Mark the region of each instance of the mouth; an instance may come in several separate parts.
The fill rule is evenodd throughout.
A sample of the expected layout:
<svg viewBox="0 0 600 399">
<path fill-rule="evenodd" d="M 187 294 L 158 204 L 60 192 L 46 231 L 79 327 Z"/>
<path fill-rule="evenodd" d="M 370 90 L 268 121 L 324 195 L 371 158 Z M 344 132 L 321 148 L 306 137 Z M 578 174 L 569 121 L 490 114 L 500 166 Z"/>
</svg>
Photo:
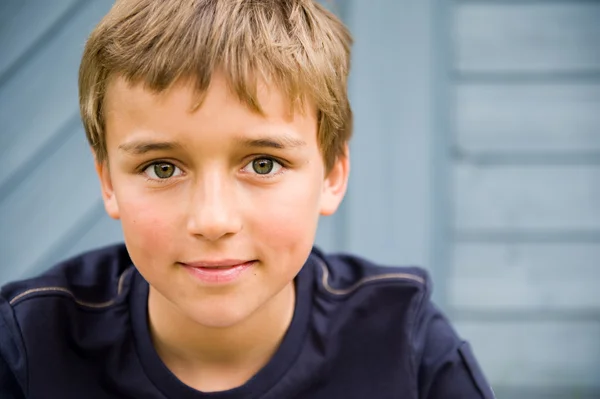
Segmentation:
<svg viewBox="0 0 600 399">
<path fill-rule="evenodd" d="M 203 261 L 185 262 L 180 263 L 187 271 L 202 282 L 212 284 L 219 284 L 230 283 L 241 277 L 244 272 L 254 266 L 259 261 L 255 260 L 241 260 L 233 259 L 231 260 Z"/>
<path fill-rule="evenodd" d="M 188 267 L 199 268 L 203 268 L 210 269 L 215 268 L 219 269 L 228 268 L 239 266 L 248 263 L 256 261 L 254 260 L 232 259 L 224 259 L 222 260 L 205 260 L 186 262 L 181 262 L 181 264 Z"/>
</svg>

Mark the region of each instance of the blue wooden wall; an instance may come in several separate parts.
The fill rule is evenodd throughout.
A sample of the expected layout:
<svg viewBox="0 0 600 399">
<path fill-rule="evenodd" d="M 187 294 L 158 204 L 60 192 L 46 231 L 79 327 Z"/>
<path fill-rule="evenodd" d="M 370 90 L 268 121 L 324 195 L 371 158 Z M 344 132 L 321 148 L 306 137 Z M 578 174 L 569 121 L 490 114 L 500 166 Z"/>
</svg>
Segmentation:
<svg viewBox="0 0 600 399">
<path fill-rule="evenodd" d="M 328 2 L 347 22 L 356 38 L 350 89 L 356 120 L 352 151 L 351 187 L 339 214 L 321 221 L 317 243 L 325 249 L 351 251 L 384 263 L 420 264 L 429 269 L 435 281 L 435 299 L 450 314 L 458 329 L 473 345 L 500 398 L 600 398 L 600 2 L 591 0 L 341 0 Z M 0 212 L 0 283 L 35 274 L 62 258 L 122 238 L 119 224 L 105 216 L 92 161 L 78 115 L 76 82 L 79 59 L 87 34 L 111 5 L 111 0 L 0 0 Z"/>
<path fill-rule="evenodd" d="M 449 5 L 450 56 L 445 64 L 450 100 L 448 157 L 452 158 L 448 176 L 451 180 L 452 258 L 447 277 L 447 302 L 461 332 L 472 339 L 486 369 L 495 382 L 510 392 L 520 387 L 521 397 L 600 398 L 600 1 L 538 1 L 458 1 Z"/>
<path fill-rule="evenodd" d="M 58 0 L 47 1 L 1 0 L 0 5 L 0 154 L 4 172 L 0 175 L 0 252 L 2 258 L 1 281 L 37 273 L 57 260 L 86 248 L 116 240 L 120 237 L 119 224 L 108 219 L 104 214 L 90 152 L 88 148 L 78 114 L 77 85 L 78 65 L 87 34 L 112 5 L 109 1 Z"/>
</svg>

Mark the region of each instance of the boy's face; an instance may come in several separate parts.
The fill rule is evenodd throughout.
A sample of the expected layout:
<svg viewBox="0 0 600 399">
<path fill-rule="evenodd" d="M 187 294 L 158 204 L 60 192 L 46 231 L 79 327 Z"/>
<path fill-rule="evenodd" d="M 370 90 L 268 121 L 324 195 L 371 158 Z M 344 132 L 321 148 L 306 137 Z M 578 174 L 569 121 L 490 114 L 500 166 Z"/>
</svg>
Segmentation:
<svg viewBox="0 0 600 399">
<path fill-rule="evenodd" d="M 317 122 L 314 109 L 308 103 L 304 112 L 289 113 L 287 103 L 276 89 L 259 86 L 259 99 L 266 115 L 262 116 L 252 112 L 231 93 L 221 75 L 215 74 L 202 106 L 191 112 L 194 98 L 191 86 L 181 84 L 161 94 L 153 94 L 140 86 L 130 86 L 121 79 L 115 79 L 109 87 L 105 101 L 106 136 L 109 164 L 96 164 L 101 181 L 105 206 L 110 216 L 121 220 L 127 247 L 133 262 L 161 300 L 201 325 L 226 327 L 241 322 L 291 284 L 295 276 L 306 260 L 314 240 L 319 214 L 333 214 L 343 197 L 348 176 L 348 159 L 339 159 L 327 176 L 317 140 Z M 215 265 L 228 266 L 216 270 Z"/>
</svg>

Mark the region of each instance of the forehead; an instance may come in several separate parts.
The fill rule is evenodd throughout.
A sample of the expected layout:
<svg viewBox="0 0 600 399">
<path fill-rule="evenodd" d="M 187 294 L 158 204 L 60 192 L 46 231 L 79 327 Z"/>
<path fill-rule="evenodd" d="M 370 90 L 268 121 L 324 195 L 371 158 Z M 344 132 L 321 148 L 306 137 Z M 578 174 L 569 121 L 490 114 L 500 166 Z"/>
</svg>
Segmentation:
<svg viewBox="0 0 600 399">
<path fill-rule="evenodd" d="M 290 123 L 301 117 L 312 119 L 316 122 L 316 108 L 313 102 L 307 99 L 302 101 L 295 101 L 285 96 L 283 92 L 276 87 L 261 80 L 257 81 L 255 97 L 260 109 L 256 110 L 241 99 L 242 95 L 235 94 L 222 73 L 214 73 L 208 88 L 204 93 L 198 93 L 192 80 L 180 80 L 167 89 L 159 92 L 148 89 L 141 83 L 131 83 L 118 76 L 112 79 L 107 87 L 103 105 L 104 113 L 107 118 L 110 114 L 125 111 L 130 114 L 146 114 L 158 111 L 167 111 L 191 114 L 210 115 L 218 111 L 253 113 L 263 118 L 284 121 Z"/>
<path fill-rule="evenodd" d="M 265 84 L 258 85 L 257 97 L 263 110 L 262 114 L 252 110 L 231 90 L 223 77 L 216 74 L 205 94 L 201 105 L 197 108 L 198 97 L 193 85 L 183 81 L 160 93 L 148 90 L 141 84 L 130 84 L 121 78 L 115 79 L 109 86 L 105 100 L 106 143 L 109 151 L 131 141 L 142 140 L 175 141 L 198 150 L 233 148 L 240 143 L 256 142 L 267 137 L 282 142 L 303 142 L 314 148 L 318 152 L 316 111 L 308 101 L 302 110 L 290 112 L 289 102 L 280 91 Z"/>
</svg>

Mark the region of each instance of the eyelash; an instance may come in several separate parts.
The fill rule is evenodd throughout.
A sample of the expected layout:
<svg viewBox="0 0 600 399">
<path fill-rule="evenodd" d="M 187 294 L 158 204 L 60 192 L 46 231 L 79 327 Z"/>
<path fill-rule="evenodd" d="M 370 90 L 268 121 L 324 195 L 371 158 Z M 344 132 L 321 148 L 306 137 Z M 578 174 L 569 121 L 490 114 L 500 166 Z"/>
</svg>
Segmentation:
<svg viewBox="0 0 600 399">
<path fill-rule="evenodd" d="M 172 161 L 164 159 L 158 159 L 160 160 L 155 160 L 151 162 L 147 163 L 140 167 L 137 173 L 138 174 L 144 177 L 147 182 L 162 184 L 169 183 L 172 179 L 172 177 L 167 178 L 163 179 L 155 179 L 150 177 L 146 175 L 146 171 L 149 167 L 160 164 L 168 164 L 172 165 L 176 168 L 180 169 L 183 172 L 179 166 L 178 166 Z"/>
<path fill-rule="evenodd" d="M 279 159 L 272 156 L 263 155 L 259 155 L 254 157 L 244 164 L 244 169 L 248 165 L 257 160 L 264 159 L 270 160 L 274 162 L 279 164 L 281 167 L 279 171 L 273 174 L 262 175 L 257 173 L 249 173 L 261 179 L 271 179 L 276 177 L 284 173 L 287 169 L 287 164 L 283 161 Z"/>
<path fill-rule="evenodd" d="M 252 173 L 257 177 L 263 179 L 270 179 L 275 177 L 285 172 L 288 168 L 287 163 L 279 159 L 272 156 L 262 155 L 258 155 L 251 158 L 246 164 L 245 162 L 244 167 L 253 162 L 260 159 L 267 159 L 277 163 L 281 166 L 281 170 L 274 174 L 263 175 L 256 173 Z M 170 164 L 177 168 L 181 169 L 174 162 L 167 160 L 156 160 L 149 163 L 143 165 L 139 170 L 138 174 L 145 175 L 145 172 L 148 167 L 163 163 Z M 155 179 L 145 176 L 145 180 L 151 182 L 162 184 L 168 183 L 173 177 L 162 179 Z"/>
</svg>

